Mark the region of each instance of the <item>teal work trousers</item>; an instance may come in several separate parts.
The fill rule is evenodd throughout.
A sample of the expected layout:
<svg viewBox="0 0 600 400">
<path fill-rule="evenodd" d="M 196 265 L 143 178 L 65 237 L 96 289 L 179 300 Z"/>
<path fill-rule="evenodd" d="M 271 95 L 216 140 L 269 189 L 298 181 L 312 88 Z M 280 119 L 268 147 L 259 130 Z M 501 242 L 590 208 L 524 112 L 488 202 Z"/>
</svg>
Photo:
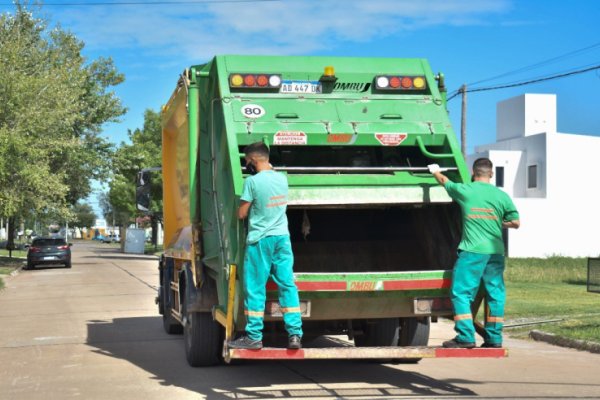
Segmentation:
<svg viewBox="0 0 600 400">
<path fill-rule="evenodd" d="M 455 341 L 475 343 L 475 334 L 471 306 L 482 283 L 486 293 L 486 299 L 489 309 L 489 315 L 485 315 L 485 333 L 484 342 L 491 344 L 502 344 L 502 331 L 504 320 L 504 310 L 506 295 L 503 274 L 505 266 L 504 256 L 499 254 L 481 254 L 464 251 L 460 251 L 454 267 L 451 290 L 451 299 L 453 304 L 456 336 Z"/>
<path fill-rule="evenodd" d="M 266 286 L 267 282 L 270 276 L 278 287 L 279 301 L 286 330 L 290 336 L 295 335 L 302 336 L 301 316 L 298 292 L 294 281 L 293 270 L 294 262 L 290 238 L 287 234 L 280 236 L 268 236 L 255 243 L 247 245 L 243 269 L 245 298 L 244 303 L 246 319 L 246 335 L 253 340 L 262 340 L 262 335 L 266 294 Z"/>
</svg>

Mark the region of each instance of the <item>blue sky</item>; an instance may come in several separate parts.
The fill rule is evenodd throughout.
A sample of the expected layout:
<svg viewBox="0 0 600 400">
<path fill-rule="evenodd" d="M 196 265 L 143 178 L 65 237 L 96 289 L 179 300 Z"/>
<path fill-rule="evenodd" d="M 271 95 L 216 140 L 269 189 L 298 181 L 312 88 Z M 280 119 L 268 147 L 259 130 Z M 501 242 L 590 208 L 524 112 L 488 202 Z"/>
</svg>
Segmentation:
<svg viewBox="0 0 600 400">
<path fill-rule="evenodd" d="M 444 72 L 449 90 L 558 57 L 585 48 L 590 48 L 543 64 L 545 65 L 472 86 L 488 86 L 530 79 L 600 64 L 600 1 L 592 0 L 476 0 L 438 0 L 416 1 L 392 0 L 295 0 L 239 2 L 225 0 L 183 5 L 88 5 L 92 3 L 118 2 L 122 0 L 47 0 L 42 11 L 50 20 L 73 32 L 86 43 L 85 54 L 91 58 L 112 57 L 120 71 L 126 75 L 126 82 L 115 89 L 129 111 L 121 123 L 107 125 L 104 134 L 116 143 L 126 139 L 127 130 L 143 126 L 143 110 L 150 108 L 157 110 L 169 97 L 182 70 L 190 65 L 205 62 L 216 54 L 270 54 L 405 57 L 428 58 L 434 71 Z M 495 114 L 497 101 L 525 93 L 557 93 L 559 131 L 600 136 L 600 69 L 576 76 L 522 87 L 469 94 L 467 129 L 469 149 L 495 140 Z M 460 97 L 449 102 L 450 116 L 456 131 L 460 131 Z M 0 11 L 14 11 L 9 1 L 0 0 Z"/>
</svg>

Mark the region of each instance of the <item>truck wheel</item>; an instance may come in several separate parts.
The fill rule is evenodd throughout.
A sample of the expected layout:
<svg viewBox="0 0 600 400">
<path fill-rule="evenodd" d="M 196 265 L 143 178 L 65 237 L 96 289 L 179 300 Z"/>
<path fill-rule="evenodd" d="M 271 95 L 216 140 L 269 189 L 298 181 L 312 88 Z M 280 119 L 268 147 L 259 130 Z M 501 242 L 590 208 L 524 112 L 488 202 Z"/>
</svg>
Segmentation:
<svg viewBox="0 0 600 400">
<path fill-rule="evenodd" d="M 167 334 L 179 334 L 183 333 L 183 326 L 172 316 L 170 306 L 170 302 L 167 301 L 169 293 L 170 280 L 166 274 L 166 269 L 163 272 L 163 289 L 162 304 L 163 308 L 162 312 L 163 326 L 164 329 Z"/>
<path fill-rule="evenodd" d="M 221 326 L 215 321 L 214 321 L 210 312 L 190 312 L 186 314 L 187 319 L 184 330 L 184 338 L 186 358 L 190 366 L 194 367 L 209 366 L 214 365 L 219 363 L 222 350 Z"/>
<path fill-rule="evenodd" d="M 420 318 L 412 317 L 410 318 L 400 318 L 400 336 L 398 344 L 400 346 L 405 346 L 416 347 L 427 346 L 428 344 L 430 332 L 430 318 L 428 317 Z M 410 363 L 415 364 L 419 362 L 422 358 L 408 358 L 406 359 L 400 359 L 398 363 Z"/>
<path fill-rule="evenodd" d="M 369 322 L 365 322 L 363 330 L 364 334 L 355 338 L 355 345 L 359 347 L 379 347 L 396 346 L 399 339 L 399 320 L 396 318 L 387 318 L 383 319 L 379 319 Z"/>
</svg>

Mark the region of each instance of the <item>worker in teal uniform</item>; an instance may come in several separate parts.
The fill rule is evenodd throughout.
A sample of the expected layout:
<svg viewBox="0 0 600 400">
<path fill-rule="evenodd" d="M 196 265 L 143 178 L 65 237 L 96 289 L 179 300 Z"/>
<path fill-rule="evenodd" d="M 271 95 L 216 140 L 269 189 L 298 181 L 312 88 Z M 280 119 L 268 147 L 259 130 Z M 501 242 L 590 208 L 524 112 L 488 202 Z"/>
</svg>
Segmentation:
<svg viewBox="0 0 600 400">
<path fill-rule="evenodd" d="M 488 158 L 479 158 L 474 162 L 472 182 L 464 184 L 453 183 L 442 172 L 438 164 L 432 164 L 427 167 L 435 178 L 446 190 L 449 196 L 459 204 L 462 211 L 463 233 L 458 249 L 458 257 L 453 270 L 451 297 L 453 303 L 456 337 L 443 343 L 444 348 L 475 348 L 475 334 L 471 306 L 478 292 L 481 281 L 486 292 L 486 298 L 489 308 L 489 315 L 485 315 L 485 333 L 483 347 L 502 348 L 502 330 L 504 321 L 505 289 L 503 274 L 505 266 L 504 247 L 502 228 L 519 228 L 520 224 L 519 214 L 513 202 L 507 194 L 490 183 L 493 173 L 493 164 Z"/>
<path fill-rule="evenodd" d="M 269 161 L 269 149 L 263 142 L 257 142 L 247 146 L 244 150 L 247 170 L 251 175 L 245 179 L 238 214 L 239 219 L 248 218 L 249 224 L 243 269 L 244 289 L 245 296 L 244 305 L 246 320 L 246 334 L 228 344 L 229 348 L 246 349 L 262 349 L 262 335 L 267 281 L 271 276 L 278 287 L 280 305 L 286 330 L 288 334 L 288 349 L 301 349 L 302 326 L 299 298 L 293 275 L 293 256 L 286 213 L 288 190 L 287 178 L 284 174 L 274 171 Z"/>
</svg>

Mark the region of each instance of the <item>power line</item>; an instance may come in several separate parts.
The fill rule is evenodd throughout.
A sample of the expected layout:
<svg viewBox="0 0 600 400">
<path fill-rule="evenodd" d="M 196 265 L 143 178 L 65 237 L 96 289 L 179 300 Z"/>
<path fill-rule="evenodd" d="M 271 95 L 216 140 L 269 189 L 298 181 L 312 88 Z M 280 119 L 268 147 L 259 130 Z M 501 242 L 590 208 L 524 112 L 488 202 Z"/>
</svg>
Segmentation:
<svg viewBox="0 0 600 400">
<path fill-rule="evenodd" d="M 523 72 L 540 67 L 571 56 L 577 54 L 585 52 L 595 48 L 600 47 L 600 42 L 588 46 L 554 57 L 523 67 L 510 71 L 488 78 L 467 84 L 467 86 L 471 86 L 477 84 L 494 80 L 507 76 L 521 72 Z"/>
<path fill-rule="evenodd" d="M 188 1 L 157 1 L 153 2 L 137 1 L 117 1 L 113 2 L 105 1 L 99 1 L 82 3 L 74 2 L 48 3 L 43 3 L 42 6 L 98 6 L 133 6 L 141 5 L 145 6 L 164 5 L 186 5 L 209 4 L 234 3 L 247 3 L 270 2 L 279 2 L 282 0 L 190 0 Z M 12 3 L 0 3 L 0 6 L 10 6 L 15 5 Z"/>
<path fill-rule="evenodd" d="M 566 77 L 587 72 L 600 69 L 600 65 L 594 65 L 594 66 L 583 69 L 578 70 L 560 74 L 553 75 L 531 80 L 526 81 L 487 87 L 471 89 L 466 90 L 467 93 L 472 92 L 477 92 L 495 90 L 508 88 L 527 85 Z M 448 97 L 448 101 L 450 101 L 461 93 L 462 93 L 463 89 L 455 90 L 452 95 Z"/>
</svg>

